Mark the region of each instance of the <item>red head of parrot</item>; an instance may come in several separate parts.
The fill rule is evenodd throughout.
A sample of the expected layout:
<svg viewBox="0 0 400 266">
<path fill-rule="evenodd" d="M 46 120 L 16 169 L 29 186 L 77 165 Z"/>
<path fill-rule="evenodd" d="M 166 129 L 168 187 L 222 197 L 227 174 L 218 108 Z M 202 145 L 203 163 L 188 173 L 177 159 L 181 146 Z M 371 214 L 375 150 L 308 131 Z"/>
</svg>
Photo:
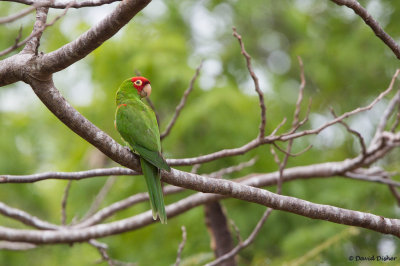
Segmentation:
<svg viewBox="0 0 400 266">
<path fill-rule="evenodd" d="M 138 76 L 140 77 L 133 77 L 131 80 L 135 89 L 137 90 L 140 97 L 149 97 L 151 93 L 151 88 L 150 81 L 144 77 Z"/>
</svg>

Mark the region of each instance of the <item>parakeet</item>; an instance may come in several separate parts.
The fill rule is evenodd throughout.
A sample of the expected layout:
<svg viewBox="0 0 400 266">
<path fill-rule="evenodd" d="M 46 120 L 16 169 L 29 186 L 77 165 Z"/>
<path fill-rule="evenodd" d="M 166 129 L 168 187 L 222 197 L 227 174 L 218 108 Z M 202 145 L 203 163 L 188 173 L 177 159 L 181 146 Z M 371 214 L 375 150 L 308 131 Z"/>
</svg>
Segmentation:
<svg viewBox="0 0 400 266">
<path fill-rule="evenodd" d="M 149 193 L 150 202 L 154 220 L 160 218 L 161 223 L 167 223 L 167 219 L 160 178 L 160 169 L 170 171 L 171 169 L 166 162 L 161 153 L 160 135 L 156 117 L 152 109 L 142 101 L 142 98 L 150 96 L 151 92 L 151 88 L 149 80 L 143 77 L 134 77 L 124 81 L 120 86 L 116 95 L 116 101 L 117 107 L 115 117 L 115 125 L 120 134 L 125 142 L 129 144 L 131 150 L 139 154 L 142 171 L 146 181 Z"/>
</svg>

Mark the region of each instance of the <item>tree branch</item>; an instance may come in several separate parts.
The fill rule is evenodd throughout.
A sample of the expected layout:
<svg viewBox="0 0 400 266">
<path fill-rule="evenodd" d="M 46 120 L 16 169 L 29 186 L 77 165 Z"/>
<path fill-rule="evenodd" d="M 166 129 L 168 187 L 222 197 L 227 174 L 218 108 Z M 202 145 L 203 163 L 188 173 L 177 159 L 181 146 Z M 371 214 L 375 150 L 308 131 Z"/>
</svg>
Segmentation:
<svg viewBox="0 0 400 266">
<path fill-rule="evenodd" d="M 202 67 L 203 62 L 201 62 L 199 66 L 197 68 L 195 74 L 190 82 L 189 86 L 184 93 L 182 98 L 180 102 L 176 108 L 173 118 L 172 118 L 164 132 L 161 134 L 160 138 L 161 140 L 168 136 L 178 117 L 181 111 L 185 105 L 188 97 L 194 87 L 194 84 L 199 74 Z"/>
<path fill-rule="evenodd" d="M 110 4 L 114 2 L 120 1 L 122 0 L 84 0 L 77 2 L 78 1 L 63 2 L 59 2 L 44 0 L 5 0 L 5 1 L 21 3 L 21 4 L 32 5 L 36 6 L 53 8 L 58 9 L 64 9 L 68 7 L 66 6 L 69 6 L 73 8 L 92 7 L 101 6 L 101 5 Z"/>
<path fill-rule="evenodd" d="M 33 6 L 22 10 L 19 12 L 9 16 L 4 17 L 0 17 L 0 24 L 10 23 L 23 17 L 34 11 L 36 9 L 35 6 Z"/>
<path fill-rule="evenodd" d="M 141 10 L 152 0 L 126 0 L 119 3 L 119 5 L 106 17 L 93 27 L 73 41 L 52 52 L 44 55 L 38 59 L 39 72 L 49 74 L 57 72 L 67 67 L 85 57 L 103 43 L 114 35 L 124 26 Z"/>
<path fill-rule="evenodd" d="M 330 0 L 340 6 L 344 5 L 353 10 L 357 15 L 361 17 L 368 26 L 372 29 L 376 36 L 382 40 L 393 52 L 398 59 L 400 59 L 400 46 L 394 41 L 392 37 L 385 32 L 379 24 L 367 11 L 358 1 L 354 0 Z"/>
<path fill-rule="evenodd" d="M 105 176 L 116 175 L 137 175 L 141 173 L 134 171 L 130 169 L 118 167 L 113 168 L 103 168 L 84 171 L 74 172 L 50 172 L 37 174 L 20 176 L 21 175 L 0 175 L 0 183 L 30 183 L 48 179 L 73 180 L 80 180 L 85 178 Z"/>
<path fill-rule="evenodd" d="M 259 103 L 261 111 L 261 120 L 259 128 L 259 137 L 260 139 L 264 137 L 265 133 L 266 119 L 266 110 L 263 93 L 260 88 L 258 78 L 255 73 L 252 67 L 251 61 L 251 57 L 250 56 L 245 49 L 242 39 L 241 35 L 238 34 L 235 27 L 233 27 L 233 33 L 234 37 L 238 39 L 241 50 L 242 55 L 245 57 L 247 65 L 248 71 L 252 79 L 257 93 L 259 98 Z"/>
</svg>

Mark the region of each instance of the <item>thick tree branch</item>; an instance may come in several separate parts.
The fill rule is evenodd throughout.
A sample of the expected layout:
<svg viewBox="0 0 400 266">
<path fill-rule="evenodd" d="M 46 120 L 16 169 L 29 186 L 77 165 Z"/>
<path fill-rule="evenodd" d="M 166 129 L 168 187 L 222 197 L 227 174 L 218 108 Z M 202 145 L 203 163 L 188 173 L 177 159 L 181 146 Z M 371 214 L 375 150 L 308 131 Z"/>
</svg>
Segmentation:
<svg viewBox="0 0 400 266">
<path fill-rule="evenodd" d="M 45 28 L 49 8 L 45 7 L 38 7 L 36 10 L 36 21 L 35 21 L 32 33 L 32 38 L 31 38 L 27 41 L 26 45 L 22 51 L 22 53 L 28 53 L 37 55 L 38 53 L 38 49 L 40 45 L 40 40 L 42 35 Z"/>
<path fill-rule="evenodd" d="M 74 63 L 85 57 L 103 43 L 114 35 L 124 26 L 141 10 L 152 0 L 126 0 L 119 3 L 117 7 L 106 17 L 93 27 L 73 41 L 52 52 L 44 55 L 38 59 L 38 67 L 40 68 L 40 72 L 50 74 L 64 69 Z"/>
<path fill-rule="evenodd" d="M 195 189 L 207 193 L 216 193 L 246 201 L 257 203 L 274 209 L 286 211 L 310 218 L 330 221 L 336 223 L 366 228 L 375 231 L 400 237 L 400 220 L 386 218 L 372 214 L 349 210 L 332 206 L 313 203 L 303 200 L 291 197 L 279 195 L 262 189 L 252 187 L 227 180 L 217 179 L 211 179 L 196 175 L 187 173 L 172 169 L 171 173 L 164 173 L 164 180 L 189 189 Z M 48 230 L 39 231 L 31 230 L 22 230 L 0 227 L 0 239 L 10 241 L 47 244 L 54 243 L 65 243 L 86 241 L 90 239 L 97 238 L 120 233 L 139 228 L 154 222 L 151 211 L 150 211 L 128 218 L 114 222 L 83 228 L 65 229 L 56 231 Z M 201 194 L 196 197 L 192 196 L 173 204 L 167 206 L 166 210 L 168 217 L 174 217 L 184 210 L 204 203 L 204 200 L 216 200 L 224 197 L 220 195 L 213 195 Z"/>
</svg>

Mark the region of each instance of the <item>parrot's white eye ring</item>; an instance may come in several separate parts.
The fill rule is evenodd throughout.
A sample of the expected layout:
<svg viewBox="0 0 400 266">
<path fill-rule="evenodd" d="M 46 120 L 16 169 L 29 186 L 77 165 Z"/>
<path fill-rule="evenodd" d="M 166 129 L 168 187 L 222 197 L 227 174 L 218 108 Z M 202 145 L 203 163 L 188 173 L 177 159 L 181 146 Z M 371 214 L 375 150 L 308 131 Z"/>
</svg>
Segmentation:
<svg viewBox="0 0 400 266">
<path fill-rule="evenodd" d="M 141 80 L 137 80 L 136 82 L 135 80 L 135 84 L 139 86 L 143 85 L 142 84 L 142 81 Z"/>
</svg>

